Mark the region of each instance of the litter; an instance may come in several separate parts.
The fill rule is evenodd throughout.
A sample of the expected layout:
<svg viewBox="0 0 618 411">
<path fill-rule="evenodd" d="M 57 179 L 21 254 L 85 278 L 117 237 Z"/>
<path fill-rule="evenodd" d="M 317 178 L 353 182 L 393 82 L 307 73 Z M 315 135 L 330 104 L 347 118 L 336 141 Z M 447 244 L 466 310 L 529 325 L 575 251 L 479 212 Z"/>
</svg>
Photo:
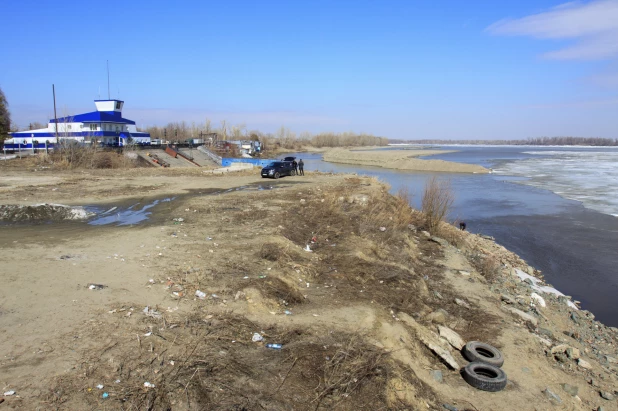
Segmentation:
<svg viewBox="0 0 618 411">
<path fill-rule="evenodd" d="M 309 244 L 307 244 L 305 249 L 304 250 L 308 252 L 312 252 L 312 250 L 310 248 Z"/>
<path fill-rule="evenodd" d="M 174 218 L 173 221 L 178 222 L 183 222 L 184 220 L 185 219 L 180 217 L 178 218 Z"/>
<path fill-rule="evenodd" d="M 147 332 L 149 333 L 144 334 L 144 337 L 148 337 L 152 335 L 152 332 Z M 101 386 L 102 387 L 98 389 L 100 389 L 103 387 Z"/>
<path fill-rule="evenodd" d="M 271 343 L 264 345 L 268 348 L 280 350 L 278 349 L 282 349 L 282 344 Z"/>
<path fill-rule="evenodd" d="M 100 384 L 95 387 L 100 390 L 104 388 L 104 385 Z"/>
<path fill-rule="evenodd" d="M 105 391 L 102 395 L 102 398 L 105 399 L 109 397 L 109 394 L 106 392 Z"/>
<path fill-rule="evenodd" d="M 157 311 L 150 309 L 151 308 L 147 306 L 142 312 L 146 315 L 154 318 L 158 319 L 162 318 L 162 314 Z"/>
<path fill-rule="evenodd" d="M 386 227 L 381 227 L 378 229 L 382 232 L 385 232 L 386 231 Z"/>
<path fill-rule="evenodd" d="M 155 388 L 155 384 L 149 382 L 145 382 L 144 385 L 144 387 L 149 388 Z"/>
<path fill-rule="evenodd" d="M 263 341 L 263 336 L 258 333 L 257 332 L 253 334 L 252 341 L 254 342 L 258 342 Z"/>
<path fill-rule="evenodd" d="M 292 315 L 292 312 L 288 310 L 286 310 L 284 311 L 285 315 Z"/>
<path fill-rule="evenodd" d="M 206 293 L 203 292 L 199 290 L 196 290 L 195 294 L 198 298 L 203 299 L 207 298 L 206 297 Z"/>
<path fill-rule="evenodd" d="M 106 288 L 107 288 L 107 286 L 100 284 L 88 284 L 88 288 L 91 290 L 100 290 Z"/>
<path fill-rule="evenodd" d="M 16 392 L 14 391 L 7 391 L 6 393 L 5 391 L 3 395 L 6 396 L 10 396 L 15 395 Z"/>
</svg>

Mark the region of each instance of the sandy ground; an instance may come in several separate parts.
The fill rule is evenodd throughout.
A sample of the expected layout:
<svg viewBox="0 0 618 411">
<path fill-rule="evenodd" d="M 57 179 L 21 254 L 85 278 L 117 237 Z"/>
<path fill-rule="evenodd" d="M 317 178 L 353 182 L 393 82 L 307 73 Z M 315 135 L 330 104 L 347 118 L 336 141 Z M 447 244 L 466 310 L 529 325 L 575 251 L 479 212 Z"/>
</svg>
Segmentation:
<svg viewBox="0 0 618 411">
<path fill-rule="evenodd" d="M 326 151 L 323 156 L 324 161 L 340 163 L 379 167 L 403 170 L 437 172 L 470 173 L 486 173 L 489 171 L 481 166 L 459 163 L 449 162 L 441 160 L 430 160 L 418 159 L 419 156 L 424 156 L 447 153 L 451 151 L 437 150 L 366 150 L 361 150 L 337 148 Z"/>
<path fill-rule="evenodd" d="M 435 243 L 410 224 L 417 217 L 373 179 L 315 173 L 267 181 L 251 171 L 241 175 L 212 176 L 197 171 L 150 169 L 114 171 L 64 172 L 5 169 L 0 188 L 0 204 L 53 203 L 108 206 L 149 202 L 170 196 L 176 199 L 156 206 L 148 222 L 135 226 L 90 226 L 82 222 L 29 225 L 11 224 L 0 226 L 0 392 L 16 391 L 0 404 L 0 409 L 350 409 L 442 409 L 445 403 L 462 410 L 546 409 L 616 409 L 616 402 L 600 398 L 599 392 L 616 390 L 616 367 L 598 362 L 593 352 L 615 355 L 615 336 L 609 330 L 593 351 L 583 337 L 577 341 L 562 332 L 574 329 L 566 303 L 547 297 L 547 307 L 532 310 L 540 325 L 535 327 L 506 312 L 501 292 L 522 300 L 519 309 L 530 309 L 530 289 L 511 275 L 513 266 L 534 272 L 516 256 L 490 241 L 449 228 L 444 235 L 452 245 Z M 501 348 L 509 381 L 505 390 L 492 394 L 472 388 L 421 341 L 432 338 L 462 366 L 467 363 L 458 351 L 437 336 L 438 325 L 449 326 L 466 341 L 481 340 Z M 546 352 L 562 343 L 578 348 L 593 369 L 585 370 L 572 361 L 559 362 Z M 503 264 L 493 279 L 472 258 L 492 255 Z M 564 382 L 580 388 L 577 398 L 564 392 Z M 263 342 L 283 343 L 282 351 L 266 349 Z M 441 308 L 448 313 L 443 321 L 430 317 Z M 546 388 L 559 395 L 560 403 L 543 393 Z M 603 329 L 602 325 L 589 321 L 585 327 Z M 194 297 L 197 290 L 204 292 L 205 300 Z M 437 380 L 430 372 L 439 371 L 444 378 Z M 251 341 L 256 332 L 266 341 Z M 89 289 L 90 284 L 101 284 L 103 289 Z"/>
</svg>

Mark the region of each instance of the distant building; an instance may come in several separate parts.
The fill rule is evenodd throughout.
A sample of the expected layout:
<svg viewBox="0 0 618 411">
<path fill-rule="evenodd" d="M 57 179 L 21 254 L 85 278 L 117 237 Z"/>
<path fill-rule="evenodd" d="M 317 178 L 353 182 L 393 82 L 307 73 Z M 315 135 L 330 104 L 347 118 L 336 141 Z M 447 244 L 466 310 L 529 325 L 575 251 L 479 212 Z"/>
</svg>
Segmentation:
<svg viewBox="0 0 618 411">
<path fill-rule="evenodd" d="M 60 142 L 75 142 L 90 145 L 94 144 L 103 146 L 120 147 L 132 144 L 145 145 L 150 145 L 150 133 L 138 132 L 134 121 L 123 118 L 121 112 L 125 101 L 117 100 L 95 100 L 97 111 L 65 117 L 50 120 L 47 128 L 9 133 L 13 138 L 5 140 L 4 149 L 8 151 L 23 149 L 43 149 L 53 147 L 56 143 L 56 135 Z"/>
</svg>

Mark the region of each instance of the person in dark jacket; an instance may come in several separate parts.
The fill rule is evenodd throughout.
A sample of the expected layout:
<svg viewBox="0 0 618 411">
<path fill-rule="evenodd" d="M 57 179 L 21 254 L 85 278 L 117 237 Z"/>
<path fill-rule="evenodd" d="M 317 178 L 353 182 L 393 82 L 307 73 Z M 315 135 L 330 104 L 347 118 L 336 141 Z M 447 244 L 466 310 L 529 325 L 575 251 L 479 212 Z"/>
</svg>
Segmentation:
<svg viewBox="0 0 618 411">
<path fill-rule="evenodd" d="M 304 176 L 304 163 L 302 159 L 300 159 L 298 163 L 298 167 L 299 169 L 300 175 Z"/>
<path fill-rule="evenodd" d="M 465 231 L 466 229 L 466 223 L 463 221 L 462 220 L 459 224 L 459 226 L 460 230 Z"/>
<path fill-rule="evenodd" d="M 298 175 L 298 164 L 295 159 L 292 163 L 294 170 L 294 175 Z"/>
</svg>

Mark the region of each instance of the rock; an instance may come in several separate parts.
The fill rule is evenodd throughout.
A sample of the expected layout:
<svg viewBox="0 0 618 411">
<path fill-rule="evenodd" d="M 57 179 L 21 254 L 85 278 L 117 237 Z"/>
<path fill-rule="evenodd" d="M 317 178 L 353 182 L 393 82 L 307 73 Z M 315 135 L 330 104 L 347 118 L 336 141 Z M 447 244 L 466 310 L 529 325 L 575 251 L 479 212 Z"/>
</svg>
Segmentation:
<svg viewBox="0 0 618 411">
<path fill-rule="evenodd" d="M 433 293 L 435 297 L 439 299 L 443 299 L 443 297 L 439 292 L 434 290 Z"/>
<path fill-rule="evenodd" d="M 605 411 L 604 407 L 600 406 L 595 410 L 598 411 Z"/>
<path fill-rule="evenodd" d="M 448 241 L 436 236 L 431 236 L 429 240 L 437 243 L 444 247 L 446 247 L 449 245 Z"/>
<path fill-rule="evenodd" d="M 538 325 L 538 321 L 536 318 L 529 314 L 525 313 L 522 311 L 512 307 L 503 307 L 504 310 L 513 314 L 517 316 L 521 319 L 531 324 L 536 327 Z"/>
<path fill-rule="evenodd" d="M 576 348 L 570 347 L 566 350 L 567 357 L 568 356 L 570 359 L 577 360 L 580 358 L 580 350 Z"/>
<path fill-rule="evenodd" d="M 612 364 L 616 364 L 618 363 L 618 359 L 614 358 L 615 357 L 608 356 L 606 355 L 605 357 L 606 361 Z"/>
<path fill-rule="evenodd" d="M 578 387 L 566 383 L 562 383 L 561 386 L 565 392 L 574 397 L 578 395 Z"/>
<path fill-rule="evenodd" d="M 549 388 L 546 388 L 543 392 L 549 400 L 556 403 L 561 404 L 562 402 L 561 398 L 556 394 L 552 392 Z"/>
<path fill-rule="evenodd" d="M 468 271 L 462 270 L 458 270 L 458 273 L 464 276 L 470 276 L 470 272 Z"/>
<path fill-rule="evenodd" d="M 565 353 L 569 347 L 570 349 L 571 347 L 565 344 L 561 344 L 553 347 L 552 348 L 550 352 L 551 352 L 551 354 L 561 353 Z"/>
<path fill-rule="evenodd" d="M 457 411 L 459 410 L 455 407 L 449 404 L 443 404 L 443 408 L 449 411 Z"/>
<path fill-rule="evenodd" d="M 402 321 L 413 329 L 419 340 L 432 351 L 437 355 L 450 367 L 455 370 L 459 370 L 460 368 L 457 362 L 447 350 L 441 347 L 434 333 L 430 332 L 426 327 L 416 322 L 416 320 L 405 313 L 399 312 L 398 315 L 401 321 Z"/>
<path fill-rule="evenodd" d="M 610 393 L 606 391 L 600 391 L 600 394 L 602 398 L 606 400 L 611 401 L 614 399 L 614 396 Z"/>
<path fill-rule="evenodd" d="M 441 309 L 438 310 L 431 313 L 426 316 L 426 319 L 434 323 L 441 324 L 445 324 L 447 319 L 448 315 L 445 310 Z"/>
<path fill-rule="evenodd" d="M 592 365 L 588 362 L 580 358 L 579 360 L 578 358 L 578 366 L 579 366 L 585 369 L 592 369 Z"/>
<path fill-rule="evenodd" d="M 505 302 L 506 303 L 511 305 L 515 305 L 516 303 L 516 301 L 511 297 L 507 295 L 503 294 L 501 294 L 501 301 Z"/>
<path fill-rule="evenodd" d="M 440 337 L 444 338 L 448 341 L 450 345 L 454 347 L 455 349 L 460 350 L 465 346 L 465 343 L 461 336 L 451 329 L 447 327 L 443 326 L 438 326 Z"/>
<path fill-rule="evenodd" d="M 440 383 L 444 382 L 443 381 L 443 376 L 442 371 L 438 370 L 432 370 L 431 369 L 430 374 L 434 380 Z"/>
<path fill-rule="evenodd" d="M 535 271 L 533 267 L 531 266 L 527 266 L 526 270 L 529 275 L 534 275 L 534 271 Z"/>
<path fill-rule="evenodd" d="M 570 315 L 571 320 L 575 322 L 576 324 L 580 324 L 580 322 L 578 314 L 574 312 L 571 312 Z"/>
<path fill-rule="evenodd" d="M 532 292 L 531 295 L 532 300 L 542 307 L 546 307 L 546 304 L 545 299 L 536 293 Z"/>
<path fill-rule="evenodd" d="M 539 334 L 549 338 L 554 340 L 554 336 L 551 330 L 544 328 L 539 328 L 538 331 Z"/>
<path fill-rule="evenodd" d="M 523 282 L 530 285 L 530 286 L 534 286 L 535 285 L 533 280 L 529 278 L 526 278 Z"/>
<path fill-rule="evenodd" d="M 426 237 L 430 238 L 431 236 L 431 234 L 430 233 L 426 231 L 422 231 L 421 233 Z"/>
<path fill-rule="evenodd" d="M 408 226 L 407 226 L 409 230 L 414 231 L 416 231 L 416 226 L 412 224 L 408 224 Z"/>
<path fill-rule="evenodd" d="M 465 308 L 471 308 L 469 304 L 465 301 L 457 298 L 454 300 L 456 304 Z"/>
</svg>

